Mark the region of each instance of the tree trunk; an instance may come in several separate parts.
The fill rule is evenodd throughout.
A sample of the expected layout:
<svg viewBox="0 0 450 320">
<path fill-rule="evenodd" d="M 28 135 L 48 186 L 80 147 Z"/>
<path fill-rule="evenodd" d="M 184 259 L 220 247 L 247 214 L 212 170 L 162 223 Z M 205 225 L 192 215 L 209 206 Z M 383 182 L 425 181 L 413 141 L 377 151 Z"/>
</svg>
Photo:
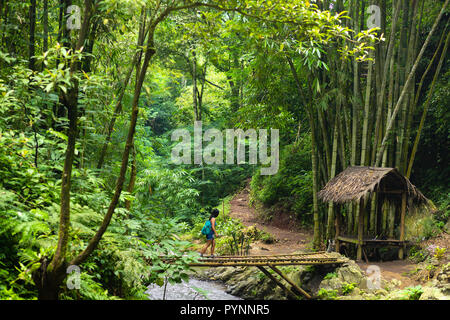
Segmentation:
<svg viewBox="0 0 450 320">
<path fill-rule="evenodd" d="M 48 52 L 48 0 L 44 0 L 43 3 L 43 50 L 44 54 L 47 50 Z"/>
<path fill-rule="evenodd" d="M 133 140 L 132 153 L 132 161 L 130 177 L 129 183 L 127 188 L 127 192 L 131 194 L 133 192 L 135 184 L 137 172 L 136 157 L 136 148 Z M 129 211 L 131 207 L 131 200 L 126 200 L 125 203 L 125 208 Z"/>
<path fill-rule="evenodd" d="M 131 150 L 138 117 L 139 110 L 138 105 L 140 94 L 148 67 L 151 59 L 155 53 L 154 38 L 154 34 L 157 24 L 164 18 L 163 14 L 150 25 L 148 33 L 148 37 L 143 64 L 140 69 L 139 77 L 135 87 L 132 103 L 132 110 L 128 134 L 122 158 L 120 171 L 116 183 L 115 191 L 101 225 L 95 234 L 90 240 L 87 246 L 77 257 L 72 260 L 71 264 L 77 265 L 85 261 L 96 248 L 104 233 L 108 227 L 119 201 L 123 186 L 128 165 L 129 155 Z M 167 15 L 169 12 L 165 11 Z"/>
<path fill-rule="evenodd" d="M 57 247 L 54 255 L 49 264 L 41 264 L 41 270 L 34 273 L 34 281 L 38 288 L 39 294 L 43 299 L 57 297 L 59 293 L 59 288 L 62 282 L 65 277 L 66 255 L 69 237 L 70 221 L 70 198 L 71 176 L 74 158 L 74 153 L 78 130 L 77 126 L 78 116 L 78 79 L 72 75 L 80 69 L 80 62 L 75 60 L 71 62 L 70 71 L 72 85 L 68 90 L 66 95 L 63 95 L 62 104 L 67 108 L 69 124 L 68 134 L 67 135 L 68 139 L 61 182 L 60 209 L 60 215 Z M 83 45 L 87 35 L 92 11 L 92 4 L 91 0 L 85 0 L 86 16 L 84 20 L 80 31 L 80 35 L 76 45 L 76 50 L 79 50 Z"/>
<path fill-rule="evenodd" d="M 193 98 L 194 118 L 195 116 L 194 121 L 200 121 L 199 114 L 197 99 L 197 62 L 195 48 L 192 52 L 193 59 L 192 64 L 192 75 L 193 87 L 192 94 Z"/>
<path fill-rule="evenodd" d="M 286 56 L 287 60 L 292 74 L 295 81 L 298 92 L 303 101 L 307 106 L 306 110 L 310 126 L 311 134 L 311 158 L 312 166 L 313 200 L 313 210 L 314 230 L 313 245 L 316 249 L 320 247 L 320 224 L 317 193 L 318 191 L 318 186 L 317 179 L 318 175 L 316 149 L 316 140 L 314 120 L 313 116 L 312 107 L 307 104 L 306 98 L 303 93 L 301 83 L 294 65 L 292 60 L 287 54 Z"/>
<path fill-rule="evenodd" d="M 109 123 L 107 130 L 106 138 L 101 150 L 98 161 L 97 165 L 97 169 L 101 169 L 103 166 L 108 147 L 110 142 L 115 123 L 118 117 L 122 111 L 122 101 L 127 87 L 130 81 L 131 76 L 133 72 L 134 68 L 136 68 L 136 76 L 138 77 L 140 73 L 140 59 L 142 52 L 141 48 L 134 54 L 131 65 L 128 70 L 119 92 L 112 117 Z M 144 41 L 144 37 L 145 25 L 146 13 L 144 9 L 141 14 L 139 30 L 137 44 L 137 49 L 142 47 Z M 136 84 L 138 82 L 136 79 Z"/>
<path fill-rule="evenodd" d="M 30 24 L 29 33 L 29 69 L 35 71 L 35 38 L 36 16 L 36 0 L 31 0 L 30 2 L 29 15 Z"/>
</svg>

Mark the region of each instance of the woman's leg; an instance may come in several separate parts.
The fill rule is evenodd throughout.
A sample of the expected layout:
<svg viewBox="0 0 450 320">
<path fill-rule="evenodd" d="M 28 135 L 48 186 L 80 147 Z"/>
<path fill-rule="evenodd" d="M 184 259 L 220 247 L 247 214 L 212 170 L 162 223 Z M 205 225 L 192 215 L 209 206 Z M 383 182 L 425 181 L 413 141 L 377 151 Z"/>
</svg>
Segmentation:
<svg viewBox="0 0 450 320">
<path fill-rule="evenodd" d="M 211 255 L 214 255 L 215 245 L 215 239 L 213 239 L 212 242 L 211 251 Z"/>
<path fill-rule="evenodd" d="M 210 246 L 213 240 L 207 240 L 207 242 L 205 246 L 201 249 L 201 254 L 204 254 L 209 246 Z"/>
</svg>

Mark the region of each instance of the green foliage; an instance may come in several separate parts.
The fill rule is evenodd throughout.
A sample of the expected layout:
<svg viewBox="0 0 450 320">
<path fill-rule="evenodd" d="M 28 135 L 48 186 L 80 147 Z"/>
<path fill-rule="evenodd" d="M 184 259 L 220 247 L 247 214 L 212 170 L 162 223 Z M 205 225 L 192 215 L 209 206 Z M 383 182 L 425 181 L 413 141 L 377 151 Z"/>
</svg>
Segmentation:
<svg viewBox="0 0 450 320">
<path fill-rule="evenodd" d="M 318 298 L 322 300 L 335 300 L 338 296 L 338 291 L 336 290 L 329 290 L 322 288 L 321 288 L 318 293 Z"/>
<path fill-rule="evenodd" d="M 352 291 L 353 293 L 353 291 L 357 284 L 355 283 L 346 283 L 346 282 L 342 285 L 341 289 L 343 294 L 346 295 L 350 294 Z"/>
<path fill-rule="evenodd" d="M 261 235 L 259 236 L 259 240 L 266 244 L 271 244 L 275 242 L 276 240 L 272 235 L 266 232 L 262 231 L 261 230 Z"/>
<path fill-rule="evenodd" d="M 434 219 L 431 217 L 427 217 L 429 218 L 426 218 L 422 221 L 423 225 L 423 229 L 422 234 L 424 239 L 427 239 L 432 238 L 436 236 L 440 233 L 440 230 Z"/>
<path fill-rule="evenodd" d="M 338 277 L 337 273 L 335 272 L 329 272 L 331 273 L 327 273 L 324 278 L 324 280 L 329 279 L 335 278 Z"/>
<path fill-rule="evenodd" d="M 428 252 L 420 247 L 421 246 L 412 246 L 409 252 L 409 258 L 417 263 L 424 261 L 425 261 L 428 256 Z"/>
<path fill-rule="evenodd" d="M 435 248 L 434 256 L 432 256 L 438 260 L 442 260 L 444 257 L 447 250 L 447 248 L 442 248 L 438 246 L 438 247 Z"/>
<path fill-rule="evenodd" d="M 266 206 L 270 206 L 279 203 L 285 203 L 288 210 L 295 212 L 300 220 L 306 222 L 312 222 L 312 180 L 309 155 L 310 149 L 310 140 L 306 134 L 301 139 L 299 143 L 287 146 L 281 151 L 280 160 L 280 167 L 278 173 L 272 176 L 261 176 L 258 171 L 253 177 L 251 184 L 251 195 L 253 200 L 257 200 L 261 202 Z"/>
<path fill-rule="evenodd" d="M 230 255 L 244 255 L 248 254 L 252 241 L 255 241 L 256 235 L 253 229 L 248 230 L 239 222 L 227 216 L 223 221 L 223 222 L 217 225 L 217 229 L 221 236 L 216 240 L 216 244 L 217 252 L 221 254 Z"/>
<path fill-rule="evenodd" d="M 402 291 L 403 294 L 406 300 L 419 300 L 420 296 L 422 295 L 423 291 L 422 287 L 419 285 L 415 287 L 408 287 L 403 290 Z"/>
<path fill-rule="evenodd" d="M 407 216 L 406 221 L 406 226 L 407 238 L 416 240 L 417 241 L 421 241 L 429 239 L 438 236 L 442 231 L 442 221 L 438 220 L 438 216 L 435 212 L 427 211 L 422 212 L 417 212 L 412 215 Z"/>
</svg>

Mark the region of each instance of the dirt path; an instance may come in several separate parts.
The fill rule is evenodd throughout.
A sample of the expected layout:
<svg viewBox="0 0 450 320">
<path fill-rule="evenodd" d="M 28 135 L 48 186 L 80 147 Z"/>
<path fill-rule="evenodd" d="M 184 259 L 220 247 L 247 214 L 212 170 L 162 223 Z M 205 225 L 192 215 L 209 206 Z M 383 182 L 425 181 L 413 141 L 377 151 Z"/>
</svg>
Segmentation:
<svg viewBox="0 0 450 320">
<path fill-rule="evenodd" d="M 279 222 L 265 223 L 258 218 L 255 209 L 249 206 L 249 192 L 248 187 L 246 187 L 230 201 L 230 216 L 239 220 L 246 226 L 255 226 L 257 229 L 262 230 L 272 235 L 276 241 L 271 244 L 266 244 L 259 241 L 252 244 L 250 252 L 251 255 L 259 255 L 288 254 L 306 248 L 312 238 L 312 234 L 310 232 L 302 230 L 295 226 L 293 219 L 289 219 Z"/>
<path fill-rule="evenodd" d="M 271 244 L 266 244 L 260 241 L 254 242 L 251 247 L 250 251 L 250 255 L 263 255 L 286 254 L 292 253 L 296 251 L 308 248 L 312 239 L 313 235 L 310 231 L 300 229 L 290 217 L 278 217 L 268 224 L 258 219 L 256 210 L 249 206 L 249 190 L 247 186 L 230 201 L 230 216 L 241 221 L 246 226 L 253 226 L 270 234 L 277 240 Z M 398 287 L 403 288 L 409 286 L 414 286 L 420 284 L 406 274 L 414 269 L 416 265 L 407 260 L 396 260 L 396 261 L 360 263 L 358 264 L 362 270 L 366 270 L 369 265 L 376 265 L 380 267 L 382 278 L 387 281 L 391 281 L 394 279 L 400 282 Z"/>
</svg>

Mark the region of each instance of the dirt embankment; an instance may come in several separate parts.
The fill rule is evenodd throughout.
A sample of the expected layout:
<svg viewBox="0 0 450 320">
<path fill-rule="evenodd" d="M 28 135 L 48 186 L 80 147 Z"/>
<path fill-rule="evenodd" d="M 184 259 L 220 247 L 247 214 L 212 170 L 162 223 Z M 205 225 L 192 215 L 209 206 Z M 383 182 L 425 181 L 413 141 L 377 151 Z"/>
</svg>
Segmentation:
<svg viewBox="0 0 450 320">
<path fill-rule="evenodd" d="M 312 238 L 312 233 L 307 230 L 301 230 L 298 225 L 292 217 L 284 216 L 277 217 L 269 223 L 263 221 L 259 218 L 255 209 L 249 205 L 249 187 L 246 187 L 230 201 L 230 216 L 241 221 L 246 226 L 254 226 L 258 229 L 270 234 L 276 240 L 270 244 L 259 241 L 252 244 L 250 251 L 250 255 L 264 255 L 287 254 L 304 249 L 308 246 Z"/>
</svg>

